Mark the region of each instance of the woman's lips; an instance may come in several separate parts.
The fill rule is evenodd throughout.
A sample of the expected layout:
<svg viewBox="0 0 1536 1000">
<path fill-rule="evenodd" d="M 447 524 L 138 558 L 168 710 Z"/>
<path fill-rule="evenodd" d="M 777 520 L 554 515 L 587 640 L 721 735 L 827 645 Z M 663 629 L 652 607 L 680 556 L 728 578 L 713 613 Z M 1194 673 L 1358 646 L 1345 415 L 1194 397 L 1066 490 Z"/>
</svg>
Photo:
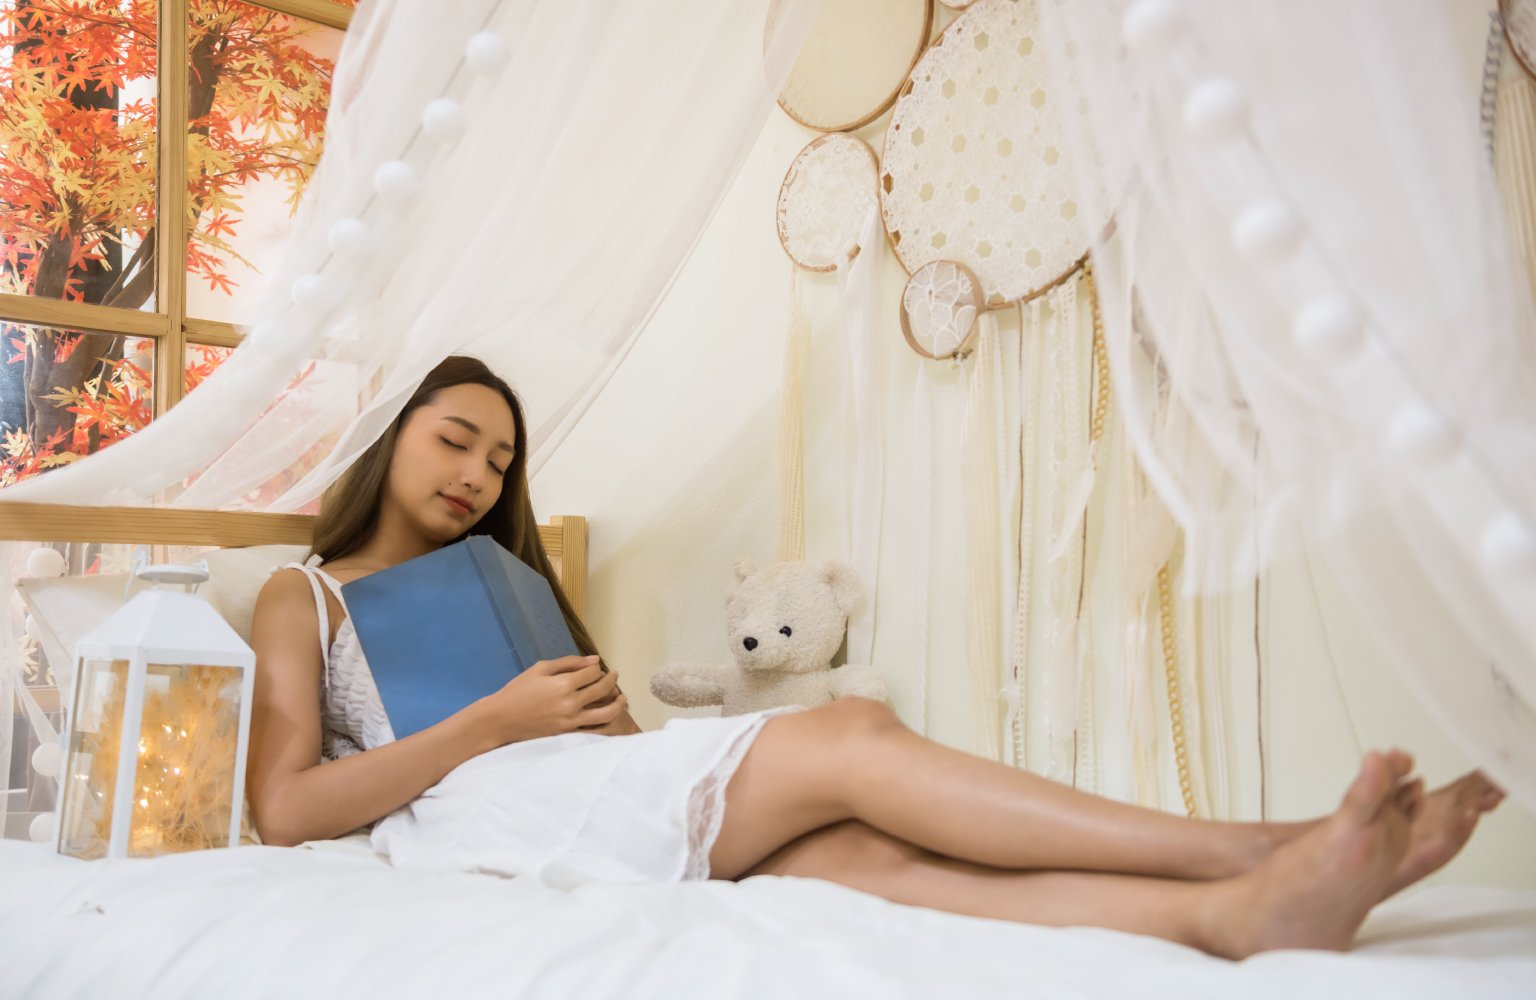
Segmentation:
<svg viewBox="0 0 1536 1000">
<path fill-rule="evenodd" d="M 472 513 L 472 508 L 465 504 L 459 501 L 442 494 L 438 495 L 456 512 L 465 515 Z"/>
</svg>

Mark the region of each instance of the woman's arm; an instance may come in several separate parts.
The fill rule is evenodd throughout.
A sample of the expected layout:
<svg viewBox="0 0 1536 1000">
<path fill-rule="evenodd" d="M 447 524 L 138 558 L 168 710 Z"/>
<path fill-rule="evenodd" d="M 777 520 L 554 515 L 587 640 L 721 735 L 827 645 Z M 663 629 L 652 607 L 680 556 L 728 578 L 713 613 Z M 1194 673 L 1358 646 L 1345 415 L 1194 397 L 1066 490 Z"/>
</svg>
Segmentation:
<svg viewBox="0 0 1536 1000">
<path fill-rule="evenodd" d="M 259 593 L 253 618 L 252 643 L 257 655 L 247 785 L 254 821 L 265 844 L 288 845 L 342 835 L 376 820 L 412 800 L 467 759 L 507 743 L 588 726 L 611 726 L 628 705 L 621 693 L 601 708 L 588 707 L 593 698 L 616 693 L 616 674 L 601 675 L 596 664 L 576 657 L 536 664 L 504 688 L 431 727 L 383 746 L 332 762 L 321 762 L 322 726 L 320 703 L 323 662 L 318 641 L 319 623 L 308 582 L 297 569 L 274 573 Z"/>
<path fill-rule="evenodd" d="M 491 748 L 468 713 L 460 712 L 439 724 L 373 751 L 322 764 L 320 695 L 323 660 L 317 639 L 319 624 L 309 583 L 298 570 L 274 573 L 259 593 L 253 617 L 252 640 L 257 657 L 252 714 L 247 786 L 255 824 L 265 844 L 288 845 L 345 834 L 377 819 L 414 798 L 468 758 Z"/>
</svg>

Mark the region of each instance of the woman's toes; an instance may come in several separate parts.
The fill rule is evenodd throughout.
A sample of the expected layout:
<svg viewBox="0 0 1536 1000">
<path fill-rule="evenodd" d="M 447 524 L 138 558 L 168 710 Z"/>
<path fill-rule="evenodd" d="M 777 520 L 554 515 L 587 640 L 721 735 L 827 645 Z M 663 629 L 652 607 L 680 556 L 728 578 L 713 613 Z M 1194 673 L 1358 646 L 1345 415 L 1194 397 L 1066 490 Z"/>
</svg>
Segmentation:
<svg viewBox="0 0 1536 1000">
<path fill-rule="evenodd" d="M 1396 803 L 1399 808 L 1410 821 L 1415 820 L 1422 814 L 1425 802 L 1424 781 L 1420 778 L 1407 782 L 1401 783 L 1394 794 Z"/>
<path fill-rule="evenodd" d="M 1381 754 L 1369 751 L 1362 760 L 1359 774 L 1346 793 L 1340 812 L 1346 816 L 1356 825 L 1363 825 L 1370 822 L 1376 815 L 1394 787 L 1395 781 L 1391 774 L 1389 761 Z"/>
</svg>

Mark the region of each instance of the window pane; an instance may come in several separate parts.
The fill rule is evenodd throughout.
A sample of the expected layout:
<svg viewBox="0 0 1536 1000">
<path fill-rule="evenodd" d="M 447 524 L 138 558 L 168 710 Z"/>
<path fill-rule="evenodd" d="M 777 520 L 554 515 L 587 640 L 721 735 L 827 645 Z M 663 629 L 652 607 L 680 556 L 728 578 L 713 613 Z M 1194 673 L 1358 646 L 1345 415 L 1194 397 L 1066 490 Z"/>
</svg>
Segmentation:
<svg viewBox="0 0 1536 1000">
<path fill-rule="evenodd" d="M 183 394 L 189 394 L 233 353 L 234 348 L 200 345 L 188 345 L 185 352 Z"/>
<path fill-rule="evenodd" d="M 151 0 L 100 0 L 89 4 L 63 0 L 6 0 L 0 3 L 0 258 L 0 291 L 147 310 L 155 309 L 156 141 L 156 3 Z"/>
<path fill-rule="evenodd" d="M 143 427 L 153 417 L 153 341 L 146 338 L 55 330 L 51 328 L 0 323 L 0 439 L 0 488 L 97 451 Z"/>
<path fill-rule="evenodd" d="M 230 322 L 239 320 L 238 307 L 260 292 L 263 263 L 286 234 L 292 214 L 320 156 L 334 61 L 341 45 L 342 31 L 233 0 L 195 0 L 191 7 L 189 96 L 188 177 L 190 208 L 196 220 L 187 250 L 188 316 Z"/>
</svg>

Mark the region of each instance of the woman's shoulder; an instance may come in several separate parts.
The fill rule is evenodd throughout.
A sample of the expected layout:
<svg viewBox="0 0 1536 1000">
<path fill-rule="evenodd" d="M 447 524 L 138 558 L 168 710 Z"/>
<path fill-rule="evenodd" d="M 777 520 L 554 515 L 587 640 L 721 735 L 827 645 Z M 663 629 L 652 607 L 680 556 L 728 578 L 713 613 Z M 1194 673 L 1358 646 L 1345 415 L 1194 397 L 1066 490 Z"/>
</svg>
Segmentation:
<svg viewBox="0 0 1536 1000">
<path fill-rule="evenodd" d="M 288 607 L 313 602 L 307 573 L 295 566 L 286 566 L 274 570 L 258 591 L 255 608 L 260 609 L 266 607 L 272 609 Z"/>
</svg>

